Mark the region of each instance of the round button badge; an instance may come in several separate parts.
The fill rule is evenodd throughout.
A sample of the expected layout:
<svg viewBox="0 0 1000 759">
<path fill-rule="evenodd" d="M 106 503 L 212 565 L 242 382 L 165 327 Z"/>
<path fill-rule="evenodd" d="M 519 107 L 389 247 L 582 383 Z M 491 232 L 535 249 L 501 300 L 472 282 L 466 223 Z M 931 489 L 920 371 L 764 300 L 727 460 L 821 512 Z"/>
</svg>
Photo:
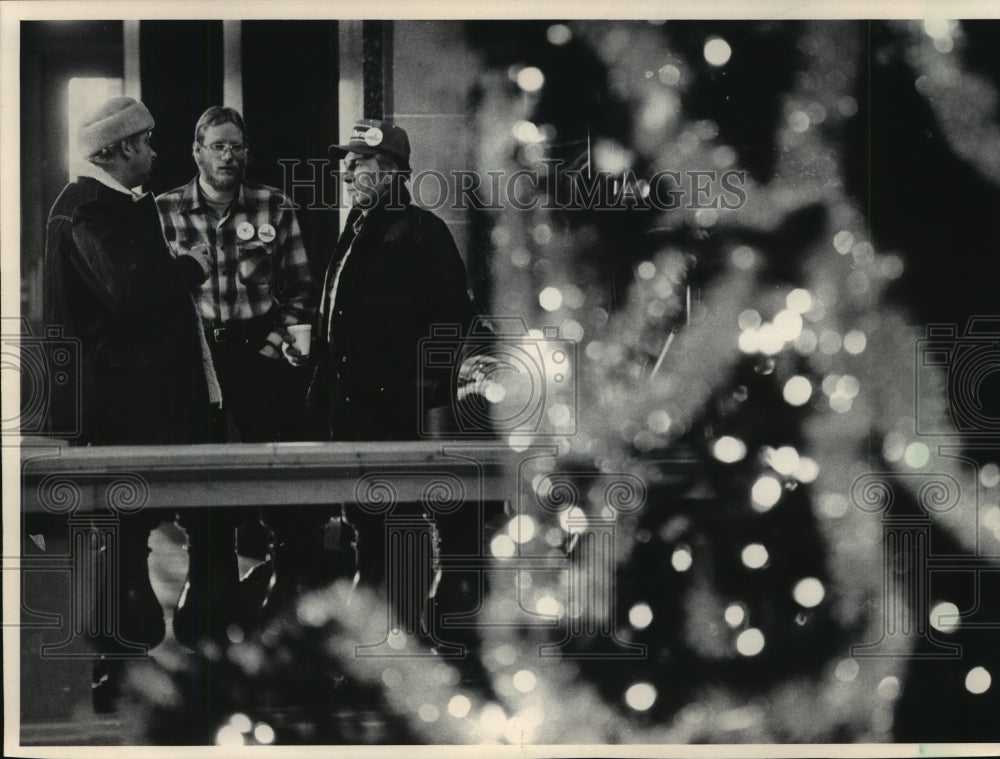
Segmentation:
<svg viewBox="0 0 1000 759">
<path fill-rule="evenodd" d="M 255 231 L 253 225 L 248 222 L 241 222 L 236 229 L 236 233 L 239 239 L 246 241 L 250 240 L 254 237 Z"/>
<path fill-rule="evenodd" d="M 269 243 L 275 239 L 276 235 L 276 231 L 273 225 L 266 223 L 261 225 L 258 231 L 258 236 L 262 242 Z"/>
<path fill-rule="evenodd" d="M 372 127 L 364 134 L 364 140 L 367 145 L 374 147 L 382 143 L 384 134 L 381 129 L 377 127 Z"/>
</svg>

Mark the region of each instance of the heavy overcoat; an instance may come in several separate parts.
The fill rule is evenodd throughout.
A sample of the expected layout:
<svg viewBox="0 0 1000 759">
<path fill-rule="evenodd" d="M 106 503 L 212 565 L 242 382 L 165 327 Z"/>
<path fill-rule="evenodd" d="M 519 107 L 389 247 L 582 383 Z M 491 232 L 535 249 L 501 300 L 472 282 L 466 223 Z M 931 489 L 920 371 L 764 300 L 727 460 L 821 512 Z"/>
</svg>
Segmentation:
<svg viewBox="0 0 1000 759">
<path fill-rule="evenodd" d="M 173 257 L 165 243 L 153 195 L 137 197 L 116 190 L 91 177 L 85 175 L 65 187 L 50 212 L 47 227 L 45 278 L 45 326 L 61 328 L 63 337 L 79 347 L 79 395 L 71 382 L 64 393 L 52 382 L 49 419 L 49 430 L 79 430 L 70 442 L 80 444 L 148 444 L 201 442 L 208 439 L 209 405 L 198 325 L 190 293 L 205 277 L 205 270 L 190 256 Z"/>
</svg>

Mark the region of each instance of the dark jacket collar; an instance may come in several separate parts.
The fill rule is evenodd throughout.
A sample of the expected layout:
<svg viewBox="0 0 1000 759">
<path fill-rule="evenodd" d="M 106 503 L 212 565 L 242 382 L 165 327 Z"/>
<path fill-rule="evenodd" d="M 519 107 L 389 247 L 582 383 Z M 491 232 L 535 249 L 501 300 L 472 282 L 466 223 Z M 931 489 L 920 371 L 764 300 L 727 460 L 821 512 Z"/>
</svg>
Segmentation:
<svg viewBox="0 0 1000 759">
<path fill-rule="evenodd" d="M 411 205 L 411 196 L 404 184 L 400 183 L 397 190 L 388 192 L 380 197 L 374 206 L 369 209 L 360 209 L 356 206 L 351 208 L 346 221 L 347 225 L 355 224 L 363 216 L 365 220 L 363 225 L 388 213 L 404 210 Z"/>
</svg>

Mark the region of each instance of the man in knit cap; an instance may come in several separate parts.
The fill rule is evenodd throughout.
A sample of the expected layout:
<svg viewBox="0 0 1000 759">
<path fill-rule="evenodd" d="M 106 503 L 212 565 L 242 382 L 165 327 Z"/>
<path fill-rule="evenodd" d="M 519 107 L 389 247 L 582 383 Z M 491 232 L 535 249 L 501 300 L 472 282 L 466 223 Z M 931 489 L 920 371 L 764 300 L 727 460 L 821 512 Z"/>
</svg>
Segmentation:
<svg viewBox="0 0 1000 759">
<path fill-rule="evenodd" d="M 84 377 L 79 444 L 191 443 L 207 439 L 208 396 L 198 323 L 192 307 L 191 291 L 207 277 L 208 261 L 202 251 L 192 250 L 176 258 L 165 244 L 154 197 L 136 191 L 150 176 L 156 155 L 149 142 L 155 121 L 146 107 L 128 96 L 112 98 L 82 118 L 77 135 L 79 151 L 85 158 L 77 180 L 67 185 L 54 204 L 47 224 L 45 320 L 62 326 L 66 334 L 82 341 Z"/>
<path fill-rule="evenodd" d="M 108 100 L 82 118 L 76 135 L 80 153 L 85 159 L 77 179 L 63 188 L 48 217 L 46 247 L 45 320 L 80 343 L 82 388 L 78 398 L 53 398 L 51 429 L 74 429 L 57 417 L 78 414 L 80 434 L 69 443 L 81 445 L 197 443 L 208 439 L 210 421 L 209 380 L 212 375 L 191 293 L 207 277 L 208 259 L 196 249 L 176 257 L 165 243 L 153 195 L 134 190 L 149 179 L 156 154 L 149 143 L 155 122 L 145 105 L 127 96 Z M 163 613 L 147 579 L 148 533 L 156 524 L 141 510 L 120 520 L 118 553 L 117 628 L 98 635 L 94 642 L 102 655 L 156 646 L 165 636 Z M 109 708 L 118 683 L 115 657 L 98 660 L 94 674 L 95 706 Z M 97 608 L 109 600 L 93 599 Z"/>
</svg>

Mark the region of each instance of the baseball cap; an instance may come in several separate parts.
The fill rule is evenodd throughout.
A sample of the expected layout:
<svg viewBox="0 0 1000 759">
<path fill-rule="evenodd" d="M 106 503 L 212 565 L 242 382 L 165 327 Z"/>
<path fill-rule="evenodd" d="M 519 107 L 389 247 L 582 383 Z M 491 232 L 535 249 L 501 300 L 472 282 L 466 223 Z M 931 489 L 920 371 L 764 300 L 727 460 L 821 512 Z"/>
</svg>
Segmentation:
<svg viewBox="0 0 1000 759">
<path fill-rule="evenodd" d="M 409 171 L 410 145 L 407 132 L 389 121 L 380 119 L 362 119 L 353 127 L 349 141 L 345 144 L 329 146 L 329 155 L 339 159 L 351 152 L 366 156 L 382 153 L 390 156 L 398 161 L 400 169 Z"/>
</svg>

